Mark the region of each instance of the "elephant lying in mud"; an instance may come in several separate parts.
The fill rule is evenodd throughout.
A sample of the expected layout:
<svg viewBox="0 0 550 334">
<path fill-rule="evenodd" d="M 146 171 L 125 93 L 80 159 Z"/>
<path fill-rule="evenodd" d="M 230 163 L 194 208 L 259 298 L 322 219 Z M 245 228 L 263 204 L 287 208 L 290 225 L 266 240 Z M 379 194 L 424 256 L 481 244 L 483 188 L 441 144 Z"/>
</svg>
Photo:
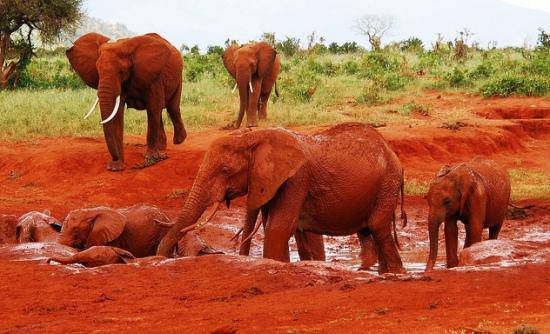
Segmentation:
<svg viewBox="0 0 550 334">
<path fill-rule="evenodd" d="M 133 254 L 126 250 L 117 247 L 105 246 L 93 246 L 71 256 L 65 257 L 52 257 L 47 260 L 48 263 L 54 261 L 63 264 L 70 264 L 79 263 L 87 267 L 95 267 L 112 264 L 127 263 L 145 263 L 151 260 L 161 260 L 166 257 L 160 256 L 150 256 L 142 258 L 136 258 Z M 178 256 L 183 257 L 208 255 L 209 254 L 224 254 L 215 250 L 208 246 L 200 237 L 193 233 L 189 233 L 178 242 Z"/>
<path fill-rule="evenodd" d="M 215 204 L 215 210 L 222 201 L 229 205 L 231 200 L 247 194 L 247 216 L 242 238 L 246 240 L 252 231 L 259 212 L 266 217 L 264 248 L 264 257 L 289 262 L 289 238 L 297 232 L 308 237 L 319 238 L 323 235 L 348 235 L 357 233 L 361 241 L 372 235 L 380 263 L 379 272 L 403 272 L 404 270 L 392 231 L 392 222 L 400 193 L 403 198 L 403 171 L 400 161 L 380 134 L 372 127 L 358 123 L 343 123 L 311 136 L 302 135 L 281 128 L 238 131 L 215 141 L 206 154 L 184 206 L 175 224 L 161 242 L 157 254 L 169 257 L 178 240 L 185 232 L 200 224 L 198 220 L 210 205 Z M 242 243 L 241 253 L 246 252 L 250 243 Z M 406 218 L 401 206 L 402 218 Z"/>
<path fill-rule="evenodd" d="M 39 211 L 32 211 L 23 215 L 19 218 L 16 226 L 15 235 L 17 242 L 21 243 L 28 242 L 56 242 L 62 225 L 58 220 L 51 216 L 50 211 L 37 212 Z"/>
<path fill-rule="evenodd" d="M 458 245 L 458 233 L 457 220 L 462 221 L 467 229 L 464 249 L 482 240 L 482 229 L 489 228 L 489 239 L 497 239 L 504 219 L 510 196 L 511 187 L 507 172 L 495 162 L 481 157 L 477 157 L 470 161 L 459 164 L 453 167 L 445 166 L 438 172 L 435 179 L 431 182 L 427 197 L 429 205 L 428 226 L 429 230 L 430 248 L 426 269 L 428 271 L 433 269 L 437 256 L 439 227 L 441 222 L 445 222 L 445 238 L 447 262 L 447 267 L 451 268 L 458 265 L 457 249 Z"/>
<path fill-rule="evenodd" d="M 122 249 L 129 252 L 136 257 L 144 257 L 154 255 L 159 242 L 162 238 L 173 225 L 168 217 L 158 207 L 143 204 L 121 209 L 115 209 L 104 207 L 74 210 L 69 213 L 63 223 L 60 236 L 59 243 L 80 249 L 87 249 L 94 246 L 110 246 Z M 210 247 L 197 235 L 193 233 L 178 241 L 177 256 L 194 256 L 220 253 Z"/>
</svg>

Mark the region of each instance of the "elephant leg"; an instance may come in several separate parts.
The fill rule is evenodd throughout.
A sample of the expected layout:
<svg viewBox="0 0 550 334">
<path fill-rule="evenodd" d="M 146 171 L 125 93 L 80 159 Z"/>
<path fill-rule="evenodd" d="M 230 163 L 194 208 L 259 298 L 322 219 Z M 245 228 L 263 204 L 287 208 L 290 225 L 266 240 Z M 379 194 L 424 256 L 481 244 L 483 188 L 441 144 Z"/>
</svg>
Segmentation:
<svg viewBox="0 0 550 334">
<path fill-rule="evenodd" d="M 288 242 L 290 238 L 296 231 L 302 206 L 308 191 L 306 183 L 301 177 L 296 176 L 288 180 L 280 188 L 276 196 L 271 200 L 267 222 L 265 229 L 264 248 L 264 258 L 272 259 L 285 262 L 290 262 Z"/>
<path fill-rule="evenodd" d="M 260 96 L 258 111 L 259 109 L 258 115 L 260 120 L 264 120 L 267 119 L 267 106 L 271 91 L 267 92 L 262 92 Z"/>
<path fill-rule="evenodd" d="M 121 101 L 118 111 L 115 117 L 109 122 L 103 125 L 103 129 L 109 152 L 110 152 L 112 159 L 107 165 L 107 169 L 110 171 L 120 171 L 125 168 L 124 161 L 123 133 L 124 129 L 124 101 Z"/>
<path fill-rule="evenodd" d="M 368 227 L 372 234 L 377 248 L 378 258 L 380 262 L 379 273 L 391 272 L 394 273 L 404 273 L 405 271 L 392 234 L 391 223 L 393 215 L 393 210 L 383 210 L 379 208 L 375 208 L 368 221 Z"/>
<path fill-rule="evenodd" d="M 356 234 L 360 242 L 361 248 L 360 259 L 361 257 L 361 263 L 360 270 L 367 270 L 371 267 L 376 264 L 378 256 L 377 249 L 376 245 L 369 229 L 363 229 Z"/>
<path fill-rule="evenodd" d="M 444 223 L 445 237 L 446 251 L 447 267 L 450 268 L 456 267 L 458 264 L 457 250 L 458 246 L 458 229 L 456 220 L 449 220 Z"/>
<path fill-rule="evenodd" d="M 497 239 L 501 229 L 502 225 L 502 223 L 495 225 L 489 228 L 489 239 L 493 240 Z"/>
<path fill-rule="evenodd" d="M 253 92 L 249 94 L 249 98 L 247 112 L 247 127 L 254 127 L 258 126 L 257 116 L 258 110 L 258 106 L 260 95 L 261 84 L 262 80 L 260 79 L 256 79 L 252 81 Z"/>
<path fill-rule="evenodd" d="M 163 122 L 162 115 L 161 116 L 159 126 L 159 132 L 157 146 L 159 149 L 160 150 L 165 150 L 167 146 L 167 139 L 165 131 Z"/>
<path fill-rule="evenodd" d="M 301 260 L 325 261 L 325 256 L 323 236 L 318 234 L 302 231 L 297 229 L 294 235 L 296 240 L 299 255 Z"/>
<path fill-rule="evenodd" d="M 158 146 L 162 120 L 161 115 L 162 108 L 157 108 L 153 109 L 148 109 L 147 112 L 148 121 L 147 142 L 147 150 L 144 156 L 145 160 L 141 163 L 133 167 L 135 169 L 148 167 L 153 165 L 160 161 L 167 159 L 167 155 L 159 151 L 159 146 Z"/>
<path fill-rule="evenodd" d="M 242 255 L 248 256 L 250 251 L 251 240 L 243 241 L 247 239 L 252 232 L 255 226 L 258 216 L 260 209 L 256 209 L 254 210 L 247 210 L 241 239 L 241 243 L 240 247 L 239 254 Z M 262 215 L 262 219 L 264 219 L 263 217 Z"/>
<path fill-rule="evenodd" d="M 168 101 L 167 107 L 167 111 L 172 122 L 174 128 L 174 132 L 173 143 L 176 144 L 180 144 L 186 139 L 187 135 L 181 116 L 180 106 L 181 94 L 182 87 L 180 85 L 173 97 Z"/>
</svg>

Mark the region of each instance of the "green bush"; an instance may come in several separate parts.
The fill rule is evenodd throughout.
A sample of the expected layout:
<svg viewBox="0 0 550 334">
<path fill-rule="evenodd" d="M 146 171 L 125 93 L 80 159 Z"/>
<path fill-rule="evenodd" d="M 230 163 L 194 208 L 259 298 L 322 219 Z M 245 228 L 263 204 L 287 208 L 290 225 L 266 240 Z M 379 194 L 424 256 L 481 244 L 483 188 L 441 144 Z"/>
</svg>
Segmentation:
<svg viewBox="0 0 550 334">
<path fill-rule="evenodd" d="M 298 103 L 310 102 L 321 82 L 317 74 L 307 66 L 298 66 L 292 71 L 280 74 L 279 79 L 282 97 L 283 100 Z"/>
<path fill-rule="evenodd" d="M 449 86 L 457 88 L 458 87 L 462 87 L 467 86 L 471 84 L 471 82 L 468 77 L 466 72 L 464 69 L 457 66 L 457 67 L 452 68 L 454 69 L 450 72 L 446 73 L 444 77 Z"/>
<path fill-rule="evenodd" d="M 541 96 L 550 92 L 550 81 L 548 78 L 540 77 L 525 77 L 524 75 L 508 74 L 503 76 L 492 79 L 487 83 L 481 87 L 482 94 L 487 97 L 492 96 L 499 96 L 504 97 L 512 95 Z"/>
<path fill-rule="evenodd" d="M 373 105 L 381 103 L 386 100 L 384 96 L 385 91 L 383 87 L 380 82 L 369 79 L 367 79 L 361 92 L 357 99 L 357 102 L 368 105 Z"/>
<path fill-rule="evenodd" d="M 84 83 L 76 73 L 70 67 L 68 60 L 64 57 L 47 57 L 43 58 L 33 58 L 25 68 L 21 72 L 18 81 L 18 87 L 24 88 L 43 89 L 55 88 L 74 89 L 86 87 Z"/>
</svg>

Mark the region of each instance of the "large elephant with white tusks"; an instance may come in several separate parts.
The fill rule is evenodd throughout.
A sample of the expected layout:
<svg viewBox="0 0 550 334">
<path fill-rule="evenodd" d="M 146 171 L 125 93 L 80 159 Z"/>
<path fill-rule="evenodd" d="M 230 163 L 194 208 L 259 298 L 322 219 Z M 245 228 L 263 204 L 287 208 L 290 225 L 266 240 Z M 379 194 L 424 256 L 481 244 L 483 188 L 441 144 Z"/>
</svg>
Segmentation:
<svg viewBox="0 0 550 334">
<path fill-rule="evenodd" d="M 182 83 L 183 60 L 179 51 L 161 36 L 153 33 L 135 37 L 111 41 L 107 37 L 97 33 L 88 33 L 76 40 L 73 46 L 66 51 L 66 55 L 72 67 L 87 85 L 97 90 L 97 99 L 85 118 L 89 116 L 99 103 L 105 140 L 112 158 L 106 168 L 111 171 L 124 170 L 123 133 L 124 106 L 140 110 L 147 110 L 147 149 L 144 162 L 136 167 L 146 167 L 166 158 L 165 154 L 160 152 L 166 148 L 166 136 L 162 120 L 162 109 L 166 108 L 174 127 L 174 144 L 181 144 L 187 136 L 181 117 L 180 106 Z"/>
</svg>

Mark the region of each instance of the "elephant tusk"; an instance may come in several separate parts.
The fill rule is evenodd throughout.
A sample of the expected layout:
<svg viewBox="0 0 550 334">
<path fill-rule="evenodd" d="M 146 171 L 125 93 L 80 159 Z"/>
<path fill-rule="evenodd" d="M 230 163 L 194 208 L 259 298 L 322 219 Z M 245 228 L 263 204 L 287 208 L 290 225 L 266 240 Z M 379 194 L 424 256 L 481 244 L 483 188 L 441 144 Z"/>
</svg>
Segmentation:
<svg viewBox="0 0 550 334">
<path fill-rule="evenodd" d="M 237 87 L 237 83 L 236 82 L 231 92 L 233 94 L 235 91 Z"/>
<path fill-rule="evenodd" d="M 95 101 L 92 106 L 88 113 L 84 116 L 84 119 L 86 119 L 92 114 L 96 107 L 99 101 L 99 100 L 98 96 L 95 100 Z"/>
<path fill-rule="evenodd" d="M 240 243 L 239 248 L 241 248 L 246 242 L 250 241 L 257 232 L 262 222 L 262 220 L 258 219 L 258 222 L 257 222 L 255 227 L 251 234 L 245 239 Z M 263 220 L 263 217 L 262 218 Z"/>
<path fill-rule="evenodd" d="M 120 102 L 120 94 L 116 99 L 115 105 L 111 114 L 108 118 L 102 121 L 101 120 L 101 124 L 103 124 L 107 123 L 113 119 L 116 115 L 119 108 Z"/>
<path fill-rule="evenodd" d="M 167 222 L 157 219 L 153 219 L 160 227 L 169 228 L 170 228 L 175 224 L 172 222 Z"/>
<path fill-rule="evenodd" d="M 205 220 L 201 222 L 198 222 L 192 225 L 188 226 L 184 228 L 179 232 L 183 233 L 186 233 L 193 230 L 196 230 L 203 227 L 205 225 L 210 221 L 217 211 L 221 202 L 216 202 L 216 203 L 211 211 Z"/>
<path fill-rule="evenodd" d="M 254 91 L 253 90 L 251 81 L 249 81 L 249 85 L 250 91 L 253 95 Z"/>
</svg>

